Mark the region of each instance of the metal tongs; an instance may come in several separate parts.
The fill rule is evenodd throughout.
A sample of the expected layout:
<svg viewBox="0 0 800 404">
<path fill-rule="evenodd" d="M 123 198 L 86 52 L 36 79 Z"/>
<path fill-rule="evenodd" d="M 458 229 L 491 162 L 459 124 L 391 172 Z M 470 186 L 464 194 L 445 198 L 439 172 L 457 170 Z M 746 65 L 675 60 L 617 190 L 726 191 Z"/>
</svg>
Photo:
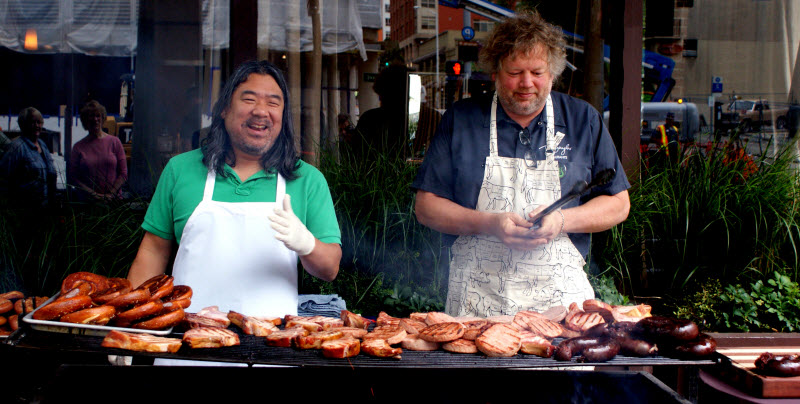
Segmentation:
<svg viewBox="0 0 800 404">
<path fill-rule="evenodd" d="M 607 184 L 615 175 L 615 169 L 610 168 L 600 172 L 590 183 L 582 180 L 575 183 L 571 190 L 567 195 L 563 196 L 552 204 L 547 207 L 536 215 L 528 220 L 533 223 L 533 230 L 538 229 L 541 225 L 542 218 L 551 213 L 557 210 L 569 202 L 596 187 Z"/>
</svg>

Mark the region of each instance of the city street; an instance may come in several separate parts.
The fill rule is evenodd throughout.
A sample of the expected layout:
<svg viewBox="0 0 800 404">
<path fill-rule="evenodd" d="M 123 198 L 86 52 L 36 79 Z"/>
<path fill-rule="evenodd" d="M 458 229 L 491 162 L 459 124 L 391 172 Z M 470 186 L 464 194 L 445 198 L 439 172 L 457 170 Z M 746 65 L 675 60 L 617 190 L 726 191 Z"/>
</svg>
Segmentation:
<svg viewBox="0 0 800 404">
<path fill-rule="evenodd" d="M 763 156 L 770 158 L 774 158 L 787 144 L 794 142 L 794 152 L 795 157 L 793 166 L 800 169 L 800 148 L 794 138 L 789 138 L 787 130 L 775 130 L 770 128 L 762 131 L 752 132 L 741 134 L 742 143 L 746 145 L 746 152 L 756 158 Z M 710 135 L 700 135 L 699 143 L 704 143 L 710 141 Z M 722 140 L 728 140 L 731 136 L 724 136 Z"/>
</svg>

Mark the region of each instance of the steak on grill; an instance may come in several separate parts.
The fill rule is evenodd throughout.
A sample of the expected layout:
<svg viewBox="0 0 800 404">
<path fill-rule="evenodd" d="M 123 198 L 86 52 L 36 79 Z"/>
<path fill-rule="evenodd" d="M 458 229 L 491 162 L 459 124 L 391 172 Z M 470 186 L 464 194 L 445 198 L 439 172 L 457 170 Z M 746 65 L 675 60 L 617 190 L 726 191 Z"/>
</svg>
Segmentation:
<svg viewBox="0 0 800 404">
<path fill-rule="evenodd" d="M 115 348 L 143 352 L 167 352 L 174 353 L 178 351 L 182 344 L 181 339 L 154 336 L 149 334 L 130 333 L 115 330 L 111 330 L 102 341 L 101 346 L 109 348 Z"/>
<path fill-rule="evenodd" d="M 507 357 L 516 355 L 521 346 L 521 339 L 517 330 L 512 324 L 495 324 L 482 333 L 475 341 L 478 350 L 488 356 L 497 357 Z"/>
<path fill-rule="evenodd" d="M 227 329 L 212 327 L 201 327 L 188 330 L 184 333 L 183 340 L 192 348 L 217 348 L 227 346 L 239 345 L 240 341 L 238 335 L 234 332 Z"/>
</svg>

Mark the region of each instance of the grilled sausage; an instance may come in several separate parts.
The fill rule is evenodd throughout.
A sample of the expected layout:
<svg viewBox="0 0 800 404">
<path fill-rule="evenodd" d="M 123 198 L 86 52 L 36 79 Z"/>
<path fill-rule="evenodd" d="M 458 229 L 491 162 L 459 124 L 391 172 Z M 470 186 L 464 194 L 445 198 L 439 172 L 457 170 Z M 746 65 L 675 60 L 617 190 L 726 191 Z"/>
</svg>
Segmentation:
<svg viewBox="0 0 800 404">
<path fill-rule="evenodd" d="M 656 355 L 655 354 L 659 351 L 656 345 L 646 341 L 632 338 L 628 336 L 618 335 L 616 339 L 620 346 L 620 349 L 623 354 L 629 356 L 643 357 Z"/>
<path fill-rule="evenodd" d="M 702 333 L 695 339 L 691 341 L 685 342 L 676 346 L 672 350 L 676 356 L 688 358 L 701 358 L 706 357 L 714 353 L 716 349 L 716 342 L 713 337 L 709 336 L 708 334 Z"/>
<path fill-rule="evenodd" d="M 690 341 L 696 339 L 699 334 L 699 330 L 696 324 L 689 320 L 658 316 L 654 316 L 641 319 L 634 327 L 634 333 L 639 335 L 649 340 L 653 340 L 657 342 L 665 342 Z"/>
<path fill-rule="evenodd" d="M 584 334 L 584 336 L 595 337 L 600 337 L 609 335 L 610 329 L 608 323 L 600 323 L 588 329 Z"/>
<path fill-rule="evenodd" d="M 583 351 L 581 358 L 578 359 L 578 362 L 605 362 L 614 358 L 620 352 L 620 344 L 613 338 L 609 337 L 605 337 L 600 343 L 586 347 Z"/>
<path fill-rule="evenodd" d="M 800 376 L 800 355 L 793 355 L 777 356 L 768 352 L 764 352 L 755 362 L 756 368 L 768 375 L 782 377 Z"/>
<path fill-rule="evenodd" d="M 587 337 L 583 336 L 581 337 L 576 337 L 563 340 L 556 348 L 553 355 L 556 360 L 563 361 L 570 361 L 573 356 L 580 355 L 586 347 L 600 344 L 602 337 Z"/>
</svg>

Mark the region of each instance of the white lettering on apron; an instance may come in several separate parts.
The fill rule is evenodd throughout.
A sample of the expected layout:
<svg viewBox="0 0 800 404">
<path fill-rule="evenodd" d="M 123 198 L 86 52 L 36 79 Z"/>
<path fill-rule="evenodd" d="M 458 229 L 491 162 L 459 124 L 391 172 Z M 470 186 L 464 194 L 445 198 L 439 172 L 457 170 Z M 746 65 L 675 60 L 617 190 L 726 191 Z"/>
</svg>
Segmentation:
<svg viewBox="0 0 800 404">
<path fill-rule="evenodd" d="M 541 312 L 551 307 L 576 302 L 580 303 L 595 296 L 583 268 L 585 260 L 566 234 L 561 234 L 548 244 L 526 251 L 512 250 L 494 236 L 482 234 L 473 236 L 459 236 L 452 246 L 446 313 L 456 316 L 475 316 L 512 315 L 521 310 L 533 310 Z M 551 204 L 561 196 L 558 162 L 554 159 L 554 152 L 564 134 L 555 135 L 553 105 L 549 95 L 545 107 L 547 126 L 547 147 L 545 161 L 527 162 L 523 159 L 498 156 L 496 112 L 497 97 L 495 93 L 491 108 L 490 135 L 490 155 L 486 158 L 484 177 L 475 210 L 491 212 L 514 212 L 523 217 L 538 206 Z"/>
</svg>

